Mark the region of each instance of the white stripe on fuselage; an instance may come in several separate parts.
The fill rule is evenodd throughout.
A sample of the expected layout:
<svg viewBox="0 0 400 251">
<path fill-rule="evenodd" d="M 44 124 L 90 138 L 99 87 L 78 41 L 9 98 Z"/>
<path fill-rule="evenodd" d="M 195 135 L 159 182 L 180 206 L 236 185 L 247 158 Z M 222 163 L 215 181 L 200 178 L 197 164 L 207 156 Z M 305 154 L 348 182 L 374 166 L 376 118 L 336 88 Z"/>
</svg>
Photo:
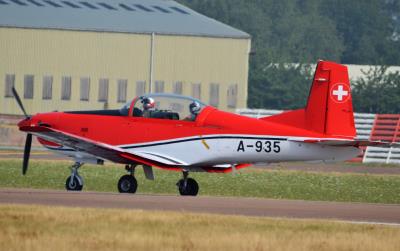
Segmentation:
<svg viewBox="0 0 400 251">
<path fill-rule="evenodd" d="M 161 158 L 156 160 L 171 165 L 175 162 L 179 162 L 183 165 L 196 166 L 224 164 L 250 163 L 267 162 L 294 161 L 311 161 L 315 160 L 336 161 L 349 159 L 355 156 L 360 152 L 356 147 L 341 147 L 299 142 L 306 139 L 310 141 L 310 138 L 300 137 L 288 137 L 271 136 L 249 135 L 208 135 L 204 136 L 190 137 L 153 142 L 119 146 L 129 153 L 140 155 L 157 154 L 173 160 L 173 162 L 163 162 Z M 339 140 L 332 138 L 329 139 L 325 138 L 322 140 Z M 321 140 L 319 137 L 311 140 Z M 291 141 L 296 140 L 297 142 Z"/>
<path fill-rule="evenodd" d="M 212 166 L 220 164 L 255 163 L 265 162 L 298 161 L 312 161 L 316 160 L 337 161 L 349 159 L 355 156 L 360 152 L 356 147 L 343 147 L 322 145 L 318 144 L 300 142 L 306 140 L 333 140 L 340 141 L 343 139 L 331 138 L 287 137 L 283 136 L 257 135 L 228 134 L 196 136 L 141 143 L 118 145 L 109 145 L 117 150 L 130 153 L 154 160 L 165 164 L 179 166 Z M 74 149 L 65 147 L 54 149 L 48 148 L 71 157 L 77 155 L 70 150 Z M 95 158 L 95 156 L 79 152 L 79 156 L 85 155 Z M 51 141 L 50 136 L 45 138 Z"/>
</svg>

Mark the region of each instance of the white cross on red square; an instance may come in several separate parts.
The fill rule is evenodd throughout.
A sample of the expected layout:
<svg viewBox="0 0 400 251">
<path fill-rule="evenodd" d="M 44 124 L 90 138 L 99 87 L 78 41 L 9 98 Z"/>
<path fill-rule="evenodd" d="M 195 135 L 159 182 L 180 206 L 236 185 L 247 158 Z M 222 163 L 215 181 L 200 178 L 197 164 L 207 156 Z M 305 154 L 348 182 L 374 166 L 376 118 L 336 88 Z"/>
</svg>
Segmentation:
<svg viewBox="0 0 400 251">
<path fill-rule="evenodd" d="M 349 89 L 346 85 L 342 84 L 336 84 L 332 89 L 331 95 L 334 100 L 338 102 L 343 102 L 347 100 L 349 96 Z"/>
</svg>

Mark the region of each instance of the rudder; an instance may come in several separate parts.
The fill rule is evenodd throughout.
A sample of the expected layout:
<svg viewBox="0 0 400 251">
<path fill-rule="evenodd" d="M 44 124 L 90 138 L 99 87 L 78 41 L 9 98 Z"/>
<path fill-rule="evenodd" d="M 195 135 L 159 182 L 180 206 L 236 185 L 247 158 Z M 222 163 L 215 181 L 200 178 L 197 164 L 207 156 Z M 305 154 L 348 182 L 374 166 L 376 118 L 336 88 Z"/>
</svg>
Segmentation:
<svg viewBox="0 0 400 251">
<path fill-rule="evenodd" d="M 356 134 L 354 123 L 353 108 L 352 103 L 351 90 L 347 67 L 333 62 L 320 61 L 317 66 L 309 96 L 305 110 L 305 122 L 308 129 L 329 135 L 337 137 L 354 138 Z"/>
</svg>

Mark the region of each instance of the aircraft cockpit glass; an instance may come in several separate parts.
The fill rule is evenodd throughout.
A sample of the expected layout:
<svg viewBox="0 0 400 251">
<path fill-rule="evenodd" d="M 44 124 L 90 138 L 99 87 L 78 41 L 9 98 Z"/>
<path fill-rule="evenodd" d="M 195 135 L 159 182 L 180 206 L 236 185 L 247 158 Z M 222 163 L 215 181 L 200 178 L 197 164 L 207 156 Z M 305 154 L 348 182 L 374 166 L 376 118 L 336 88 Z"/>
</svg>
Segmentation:
<svg viewBox="0 0 400 251">
<path fill-rule="evenodd" d="M 139 97 L 135 99 L 133 108 L 132 112 L 132 116 L 138 117 L 142 117 L 164 119 L 177 120 L 194 121 L 198 115 L 206 105 L 200 101 L 196 99 L 189 97 L 171 94 L 148 94 Z M 124 110 L 124 107 L 128 107 L 129 110 L 129 105 L 127 104 L 120 110 Z"/>
<path fill-rule="evenodd" d="M 132 102 L 127 102 L 129 103 L 126 103 L 123 107 L 119 109 L 120 114 L 124 116 L 128 116 L 129 115 L 129 111 L 131 103 Z"/>
</svg>

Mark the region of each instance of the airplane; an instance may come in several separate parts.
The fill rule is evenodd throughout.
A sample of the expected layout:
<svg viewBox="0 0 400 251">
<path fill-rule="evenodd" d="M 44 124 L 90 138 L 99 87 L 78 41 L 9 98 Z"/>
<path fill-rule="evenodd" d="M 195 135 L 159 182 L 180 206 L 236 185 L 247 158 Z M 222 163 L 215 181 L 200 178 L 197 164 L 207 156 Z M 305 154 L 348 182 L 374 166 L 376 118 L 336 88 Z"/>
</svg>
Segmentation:
<svg viewBox="0 0 400 251">
<path fill-rule="evenodd" d="M 19 129 L 27 134 L 24 152 L 22 171 L 23 175 L 27 172 L 32 139 L 32 135 L 37 136 L 39 142 L 49 150 L 69 156 L 75 160 L 65 186 L 67 190 L 80 191 L 85 183 L 77 170 L 85 163 L 102 164 L 107 161 L 125 165 L 128 174 L 122 176 L 118 182 L 118 191 L 122 193 L 135 193 L 138 187 L 134 172 L 137 165 L 142 165 L 146 178 L 154 180 L 153 167 L 182 172 L 183 176 L 177 183 L 179 194 L 185 196 L 196 196 L 200 190 L 197 181 L 189 177 L 189 172 L 227 173 L 258 163 L 268 163 L 294 161 L 341 161 L 350 159 L 360 154 L 359 146 L 381 146 L 392 147 L 393 143 L 356 139 L 350 83 L 346 66 L 327 61 L 318 61 L 305 108 L 284 112 L 280 114 L 257 119 L 219 110 L 191 97 L 177 95 L 152 93 L 135 98 L 120 109 L 108 110 L 73 111 L 41 113 L 28 117 L 16 90 L 12 89 L 17 102 L 26 118 L 18 123 Z"/>
</svg>

